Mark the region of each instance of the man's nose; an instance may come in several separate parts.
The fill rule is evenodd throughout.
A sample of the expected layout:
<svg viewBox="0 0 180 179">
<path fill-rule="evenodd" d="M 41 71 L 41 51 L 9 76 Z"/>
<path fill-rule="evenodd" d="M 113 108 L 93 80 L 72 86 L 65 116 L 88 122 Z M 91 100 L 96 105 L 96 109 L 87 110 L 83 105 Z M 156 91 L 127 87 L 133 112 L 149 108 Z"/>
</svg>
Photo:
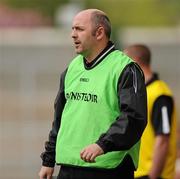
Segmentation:
<svg viewBox="0 0 180 179">
<path fill-rule="evenodd" d="M 76 30 L 72 30 L 71 35 L 72 38 L 76 38 L 77 36 L 76 32 L 74 31 Z"/>
</svg>

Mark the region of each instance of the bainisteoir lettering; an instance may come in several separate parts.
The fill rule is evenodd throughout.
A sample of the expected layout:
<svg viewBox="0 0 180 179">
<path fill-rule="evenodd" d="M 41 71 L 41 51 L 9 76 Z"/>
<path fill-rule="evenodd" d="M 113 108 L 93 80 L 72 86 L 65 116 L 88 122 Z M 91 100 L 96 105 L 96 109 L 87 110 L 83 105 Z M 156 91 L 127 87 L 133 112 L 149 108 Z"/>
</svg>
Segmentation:
<svg viewBox="0 0 180 179">
<path fill-rule="evenodd" d="M 72 100 L 84 101 L 88 102 L 92 102 L 97 103 L 98 101 L 98 96 L 94 94 L 89 93 L 85 93 L 73 92 L 69 92 L 71 93 L 66 93 L 66 98 Z"/>
</svg>

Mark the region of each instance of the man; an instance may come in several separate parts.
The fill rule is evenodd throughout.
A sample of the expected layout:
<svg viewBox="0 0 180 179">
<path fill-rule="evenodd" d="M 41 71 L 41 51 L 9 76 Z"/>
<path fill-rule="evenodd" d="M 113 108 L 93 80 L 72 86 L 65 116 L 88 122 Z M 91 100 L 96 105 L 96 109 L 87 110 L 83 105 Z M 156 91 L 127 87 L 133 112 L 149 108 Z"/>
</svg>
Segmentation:
<svg viewBox="0 0 180 179">
<path fill-rule="evenodd" d="M 138 169 L 135 173 L 135 177 L 142 179 L 147 179 L 145 178 L 154 179 L 160 178 L 163 179 L 174 179 L 174 174 L 176 155 L 176 122 L 174 104 L 172 94 L 167 84 L 158 78 L 157 74 L 153 73 L 151 66 L 151 53 L 148 47 L 144 45 L 139 44 L 135 44 L 126 48 L 123 52 L 133 59 L 139 64 L 143 71 L 145 76 L 145 80 L 147 89 L 148 113 L 148 123 L 146 128 L 142 136 L 141 142 L 140 155 L 140 159 Z"/>
<path fill-rule="evenodd" d="M 139 140 L 146 125 L 146 91 L 143 74 L 139 67 L 128 57 L 118 50 L 115 49 L 114 44 L 110 41 L 111 27 L 109 19 L 104 12 L 96 9 L 88 9 L 78 13 L 74 18 L 72 28 L 72 37 L 74 42 L 75 50 L 78 55 L 70 64 L 65 72 L 61 76 L 60 88 L 55 103 L 55 116 L 52 128 L 49 135 L 49 140 L 45 146 L 45 151 L 41 156 L 43 161 L 41 169 L 39 173 L 40 179 L 52 177 L 54 164 L 62 165 L 58 177 L 60 179 L 101 179 L 120 178 L 125 179 L 130 179 L 134 178 L 134 171 L 138 163 Z"/>
</svg>

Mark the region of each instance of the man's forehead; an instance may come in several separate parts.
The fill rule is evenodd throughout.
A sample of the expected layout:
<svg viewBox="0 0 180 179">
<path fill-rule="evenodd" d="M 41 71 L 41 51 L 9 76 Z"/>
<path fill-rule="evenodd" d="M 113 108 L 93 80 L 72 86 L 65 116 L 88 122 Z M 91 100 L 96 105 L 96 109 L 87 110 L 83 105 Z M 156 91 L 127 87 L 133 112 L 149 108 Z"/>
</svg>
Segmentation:
<svg viewBox="0 0 180 179">
<path fill-rule="evenodd" d="M 84 21 L 88 20 L 87 21 L 91 19 L 91 13 L 87 11 L 83 11 L 79 13 L 74 17 L 74 21 L 82 20 L 86 20 Z"/>
<path fill-rule="evenodd" d="M 86 26 L 84 25 L 90 24 L 91 20 L 91 16 L 87 15 L 80 14 L 76 16 L 75 16 L 73 20 L 73 24 L 72 22 L 73 26 Z"/>
</svg>

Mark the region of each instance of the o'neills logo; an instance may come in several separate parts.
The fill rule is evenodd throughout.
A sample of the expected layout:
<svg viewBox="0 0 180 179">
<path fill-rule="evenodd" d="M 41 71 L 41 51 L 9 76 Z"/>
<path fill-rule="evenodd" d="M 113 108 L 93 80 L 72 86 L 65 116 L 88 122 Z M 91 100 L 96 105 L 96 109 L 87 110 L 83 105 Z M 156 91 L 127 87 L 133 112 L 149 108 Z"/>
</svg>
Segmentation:
<svg viewBox="0 0 180 179">
<path fill-rule="evenodd" d="M 73 100 L 77 100 L 80 101 L 78 100 L 84 101 L 97 103 L 97 95 L 88 93 L 83 93 L 73 92 L 69 92 L 71 93 L 66 93 L 66 98 L 69 99 Z"/>
</svg>

